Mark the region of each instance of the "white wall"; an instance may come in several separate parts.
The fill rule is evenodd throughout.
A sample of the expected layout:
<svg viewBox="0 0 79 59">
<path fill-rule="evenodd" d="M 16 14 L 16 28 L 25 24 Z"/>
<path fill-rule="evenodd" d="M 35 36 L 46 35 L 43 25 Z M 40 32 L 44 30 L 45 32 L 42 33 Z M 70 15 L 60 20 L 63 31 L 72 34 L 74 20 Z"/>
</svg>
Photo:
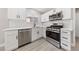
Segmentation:
<svg viewBox="0 0 79 59">
<path fill-rule="evenodd" d="M 7 14 L 7 8 L 0 8 L 0 44 L 4 42 L 4 34 L 3 29 L 7 27 L 8 27 L 8 23 Z"/>
<path fill-rule="evenodd" d="M 75 30 L 76 32 L 75 31 L 76 37 L 79 37 L 79 9 L 77 9 L 76 12 L 76 21 Z"/>
</svg>

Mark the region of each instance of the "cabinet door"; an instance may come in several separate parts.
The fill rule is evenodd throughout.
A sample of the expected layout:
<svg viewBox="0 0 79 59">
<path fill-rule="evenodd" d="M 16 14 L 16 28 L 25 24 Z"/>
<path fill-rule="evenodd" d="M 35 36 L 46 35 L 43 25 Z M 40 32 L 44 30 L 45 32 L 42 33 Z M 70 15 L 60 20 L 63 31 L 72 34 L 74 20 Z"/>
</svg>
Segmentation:
<svg viewBox="0 0 79 59">
<path fill-rule="evenodd" d="M 32 41 L 39 39 L 41 36 L 42 38 L 42 28 L 36 27 L 32 29 Z"/>
<path fill-rule="evenodd" d="M 42 28 L 40 26 L 38 29 L 39 31 L 39 35 L 38 33 L 40 39 L 41 36 L 42 38 Z"/>
<path fill-rule="evenodd" d="M 42 35 L 45 39 L 46 37 L 46 28 L 44 26 L 42 29 Z"/>
<path fill-rule="evenodd" d="M 49 16 L 53 14 L 54 12 L 55 11 L 51 10 L 45 13 L 41 16 L 41 22 L 45 22 L 49 21 Z"/>
<path fill-rule="evenodd" d="M 68 37 L 66 36 L 62 36 L 61 39 L 61 47 L 66 50 L 71 50 L 71 43 L 69 35 Z"/>
<path fill-rule="evenodd" d="M 12 50 L 18 48 L 18 31 L 9 31 L 5 32 L 5 50 Z"/>
<path fill-rule="evenodd" d="M 55 13 L 61 12 L 63 8 L 56 8 Z"/>
<path fill-rule="evenodd" d="M 71 19 L 71 8 L 62 8 L 63 15 L 63 19 Z"/>
<path fill-rule="evenodd" d="M 25 19 L 25 15 L 27 15 L 25 13 L 26 9 L 24 8 L 19 8 L 17 9 L 18 11 L 17 12 L 20 17 L 20 19 Z"/>
<path fill-rule="evenodd" d="M 17 8 L 8 8 L 8 19 L 16 19 L 17 17 Z"/>
<path fill-rule="evenodd" d="M 25 19 L 25 8 L 8 8 L 8 19 Z"/>
<path fill-rule="evenodd" d="M 71 43 L 63 40 L 61 42 L 61 48 L 62 48 L 69 51 L 71 50 Z"/>
<path fill-rule="evenodd" d="M 49 21 L 49 15 L 47 14 L 45 14 L 41 16 L 41 22 L 45 22 Z"/>
<path fill-rule="evenodd" d="M 71 50 L 71 33 L 70 35 L 71 32 L 70 31 L 66 31 L 62 29 L 61 30 L 61 47 L 66 50 Z"/>
<path fill-rule="evenodd" d="M 32 41 L 36 40 L 37 38 L 37 33 L 36 28 L 32 28 Z"/>
<path fill-rule="evenodd" d="M 71 8 L 56 8 L 55 12 L 56 10 L 56 13 L 62 11 L 63 15 L 63 19 L 71 19 Z"/>
</svg>

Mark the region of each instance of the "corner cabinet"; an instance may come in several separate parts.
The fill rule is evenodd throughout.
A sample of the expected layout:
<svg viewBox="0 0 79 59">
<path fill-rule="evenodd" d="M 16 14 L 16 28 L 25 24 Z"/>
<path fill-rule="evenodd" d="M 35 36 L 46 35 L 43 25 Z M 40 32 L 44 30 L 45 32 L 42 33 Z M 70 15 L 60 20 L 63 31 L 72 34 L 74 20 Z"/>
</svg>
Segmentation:
<svg viewBox="0 0 79 59">
<path fill-rule="evenodd" d="M 5 49 L 6 51 L 10 51 L 15 49 L 18 48 L 18 30 L 12 30 L 8 31 L 5 31 Z"/>
<path fill-rule="evenodd" d="M 42 28 L 38 27 L 34 27 L 36 28 L 32 28 L 32 41 L 34 41 L 42 37 Z"/>
<path fill-rule="evenodd" d="M 41 22 L 45 22 L 49 21 L 49 15 L 52 15 L 54 13 L 53 9 L 41 15 Z"/>
<path fill-rule="evenodd" d="M 44 14 L 42 15 L 41 16 L 41 22 L 45 22 L 49 21 L 49 15 L 48 14 Z"/>
</svg>

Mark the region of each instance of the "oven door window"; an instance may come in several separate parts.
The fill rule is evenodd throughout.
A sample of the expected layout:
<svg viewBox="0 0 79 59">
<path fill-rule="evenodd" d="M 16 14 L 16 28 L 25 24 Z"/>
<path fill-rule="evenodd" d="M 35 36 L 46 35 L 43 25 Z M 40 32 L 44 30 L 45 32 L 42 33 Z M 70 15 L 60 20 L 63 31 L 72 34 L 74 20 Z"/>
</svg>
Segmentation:
<svg viewBox="0 0 79 59">
<path fill-rule="evenodd" d="M 55 41 L 60 41 L 60 33 L 52 32 L 51 34 L 51 38 L 57 40 Z"/>
</svg>

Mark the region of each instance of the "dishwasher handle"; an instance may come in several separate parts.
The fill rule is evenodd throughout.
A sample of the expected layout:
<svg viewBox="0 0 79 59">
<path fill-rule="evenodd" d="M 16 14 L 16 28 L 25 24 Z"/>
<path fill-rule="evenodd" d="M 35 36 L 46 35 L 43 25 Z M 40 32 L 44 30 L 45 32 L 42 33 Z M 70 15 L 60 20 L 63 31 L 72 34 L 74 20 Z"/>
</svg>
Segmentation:
<svg viewBox="0 0 79 59">
<path fill-rule="evenodd" d="M 29 29 L 23 29 L 19 30 L 19 32 L 21 32 L 32 31 Z"/>
</svg>

